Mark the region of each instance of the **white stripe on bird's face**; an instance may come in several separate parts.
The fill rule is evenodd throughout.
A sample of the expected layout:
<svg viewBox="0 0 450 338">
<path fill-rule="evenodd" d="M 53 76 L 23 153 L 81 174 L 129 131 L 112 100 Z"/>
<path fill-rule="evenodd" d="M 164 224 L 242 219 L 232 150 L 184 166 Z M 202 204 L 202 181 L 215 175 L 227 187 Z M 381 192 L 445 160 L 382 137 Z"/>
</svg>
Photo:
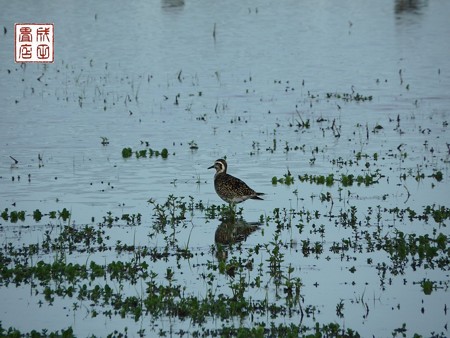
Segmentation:
<svg viewBox="0 0 450 338">
<path fill-rule="evenodd" d="M 225 160 L 220 159 L 222 160 L 219 160 L 215 161 L 214 168 L 216 169 L 216 173 L 226 173 L 227 169 L 227 165 L 225 161 Z"/>
<path fill-rule="evenodd" d="M 223 173 L 226 173 L 227 169 L 227 165 L 226 161 L 222 159 L 219 159 L 215 161 L 214 165 L 208 168 L 208 169 L 215 168 L 216 172 L 216 175 Z"/>
</svg>

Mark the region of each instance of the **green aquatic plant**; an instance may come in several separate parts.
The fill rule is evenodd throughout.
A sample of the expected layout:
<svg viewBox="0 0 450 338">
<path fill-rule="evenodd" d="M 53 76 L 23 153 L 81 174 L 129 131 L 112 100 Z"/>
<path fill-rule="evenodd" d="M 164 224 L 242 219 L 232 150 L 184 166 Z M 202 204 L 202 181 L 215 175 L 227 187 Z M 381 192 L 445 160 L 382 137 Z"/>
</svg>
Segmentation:
<svg viewBox="0 0 450 338">
<path fill-rule="evenodd" d="M 19 220 L 23 222 L 24 220 L 25 222 L 25 211 L 21 210 L 17 211 L 17 210 L 8 211 L 10 210 L 8 208 L 4 208 L 6 209 L 1 213 L 1 218 L 8 222 L 8 220 L 12 223 L 17 223 Z"/>
<path fill-rule="evenodd" d="M 322 175 L 313 175 L 305 174 L 303 175 L 299 175 L 298 177 L 301 183 L 302 182 L 308 182 L 312 184 L 312 183 L 320 185 L 324 185 L 324 184 L 329 187 L 331 187 L 334 183 L 334 175 L 330 174 L 326 176 Z"/>
<path fill-rule="evenodd" d="M 277 185 L 278 183 L 288 185 L 292 185 L 294 182 L 294 178 L 291 174 L 289 170 L 288 170 L 286 174 L 283 175 L 283 177 L 278 178 L 275 176 L 272 177 L 272 183 L 273 185 Z"/>
<path fill-rule="evenodd" d="M 141 224 L 141 219 L 142 215 L 139 213 L 135 214 L 122 214 L 121 219 L 122 220 L 126 221 L 126 223 L 127 225 L 136 226 Z"/>
<path fill-rule="evenodd" d="M 24 221 L 25 215 L 26 214 L 22 211 L 11 211 L 9 218 L 10 218 L 11 223 L 17 223 L 17 222 L 19 219 L 23 221 Z"/>
<path fill-rule="evenodd" d="M 438 170 L 439 171 L 434 172 L 430 177 L 433 177 L 436 181 L 441 182 L 443 180 L 443 176 L 442 172 Z"/>
<path fill-rule="evenodd" d="M 68 220 L 70 218 L 71 214 L 66 208 L 62 208 L 64 209 L 62 211 L 58 211 L 58 216 L 59 214 L 58 218 L 60 218 L 64 221 Z"/>
<path fill-rule="evenodd" d="M 47 214 L 37 210 L 30 214 L 39 215 L 50 224 L 43 226 L 42 236 L 37 243 L 18 245 L 5 241 L 0 250 L 0 284 L 6 287 L 10 285 L 28 285 L 41 303 L 56 304 L 60 299 L 73 300 L 73 311 L 89 308 L 88 314 L 93 317 L 142 319 L 145 315 L 151 321 L 168 319 L 189 320 L 199 328 L 199 335 L 217 335 L 236 332 L 281 336 L 287 333 L 306 335 L 345 334 L 350 337 L 358 336 L 354 331 L 346 330 L 335 323 L 325 324 L 318 321 L 311 328 L 302 323 L 301 318 L 318 316 L 321 309 L 313 304 L 305 304 L 303 284 L 296 259 L 330 260 L 337 259 L 346 265 L 344 270 L 358 275 L 366 264 L 378 273 L 381 287 L 386 288 L 393 276 L 400 276 L 408 270 L 448 270 L 450 239 L 444 229 L 450 214 L 447 206 L 431 205 L 419 209 L 397 206 L 391 208 L 373 205 L 364 208 L 352 204 L 342 203 L 325 213 L 320 209 L 309 209 L 302 205 L 295 208 L 274 208 L 273 212 L 261 215 L 261 241 L 251 245 L 242 242 L 225 244 L 221 253 L 217 245 L 192 247 L 190 236 L 204 224 L 223 218 L 229 206 L 208 205 L 191 197 L 169 196 L 161 201 L 149 199 L 150 214 L 117 213 L 107 212 L 98 224 L 76 224 L 67 208 Z M 424 294 L 448 287 L 448 281 L 425 280 L 416 283 Z M 289 318 L 300 318 L 300 322 L 277 326 L 272 322 L 257 322 L 263 318 Z M 186 270 L 207 287 L 192 291 L 186 283 Z M 347 317 L 348 303 L 338 299 L 335 311 L 338 317 Z M 231 322 L 254 319 L 252 329 L 234 328 Z M 137 235 L 130 240 L 109 235 L 123 229 Z M 208 322 L 211 317 L 225 324 L 216 328 L 203 328 L 202 324 Z M 319 193 L 321 203 L 332 203 L 332 190 Z M 414 228 L 409 226 L 420 222 L 423 228 L 434 229 L 428 234 L 415 233 Z M 333 226 L 339 229 L 340 236 L 330 241 L 329 234 Z M 357 264 L 359 252 L 367 252 L 371 256 Z M 401 223 L 405 230 L 400 232 L 391 225 Z M 247 214 L 241 210 L 236 211 L 241 219 Z M 71 259 L 85 254 L 85 261 Z M 142 229 L 147 236 L 137 239 Z M 326 185 L 326 175 L 318 181 Z M 63 225 L 57 218 L 63 219 L 63 214 L 67 223 Z M 9 218 L 12 210 L 2 212 Z M 334 177 L 330 177 L 330 182 L 336 182 Z"/>
<path fill-rule="evenodd" d="M 147 148 L 134 151 L 134 154 L 137 159 L 142 158 L 146 158 L 157 157 L 161 156 L 163 159 L 167 159 L 169 154 L 168 149 L 164 147 L 161 151 L 153 149 L 149 147 L 148 146 L 148 142 L 145 142 L 147 146 Z M 127 147 L 129 148 L 123 148 L 122 153 L 122 157 L 125 158 L 129 158 L 133 156 L 133 152 L 131 148 Z M 143 143 L 143 141 L 140 142 Z"/>
<path fill-rule="evenodd" d="M 42 338 L 46 337 L 55 338 L 71 338 L 76 337 L 71 326 L 66 329 L 62 329 L 60 333 L 59 330 L 53 332 L 49 332 L 46 328 L 39 332 L 35 330 L 31 330 L 29 333 L 25 333 L 11 327 L 7 329 L 3 328 L 0 320 L 0 337 L 9 337 L 14 338 L 25 337 Z"/>
<path fill-rule="evenodd" d="M 356 176 L 356 177 L 352 174 L 347 175 L 343 174 L 342 173 L 340 181 L 344 187 L 348 187 L 353 185 L 356 181 L 357 186 L 364 184 L 365 186 L 369 186 L 378 183 L 381 177 L 382 178 L 383 176 L 377 172 L 373 174 L 359 175 Z"/>
<path fill-rule="evenodd" d="M 344 301 L 342 298 L 339 303 L 336 306 L 336 315 L 340 318 L 344 318 L 344 312 L 343 314 L 344 306 Z"/>
<path fill-rule="evenodd" d="M 374 184 L 378 183 L 380 179 L 385 176 L 380 174 L 379 169 L 376 172 L 372 174 L 358 175 L 356 176 L 352 174 L 341 174 L 341 178 L 339 179 L 334 178 L 334 174 L 330 174 L 326 176 L 322 175 L 313 175 L 305 174 L 297 176 L 301 182 L 307 182 L 321 185 L 325 185 L 330 188 L 336 181 L 341 182 L 343 187 L 350 187 L 356 182 L 357 185 L 362 185 L 363 183 L 366 187 Z"/>
<path fill-rule="evenodd" d="M 430 295 L 432 292 L 433 290 L 433 286 L 435 284 L 431 281 L 427 279 L 422 281 L 421 284 L 422 289 L 425 295 Z"/>
<path fill-rule="evenodd" d="M 334 98 L 342 100 L 346 102 L 355 101 L 357 102 L 372 101 L 373 97 L 374 96 L 370 95 L 366 96 L 361 94 L 353 92 L 351 93 L 333 93 L 329 92 L 325 94 L 327 99 Z"/>
<path fill-rule="evenodd" d="M 147 149 L 141 149 L 143 150 L 139 150 L 135 151 L 135 154 L 136 158 L 145 157 L 147 157 Z"/>
<path fill-rule="evenodd" d="M 171 239 L 173 245 L 176 241 L 175 234 L 179 231 L 179 227 L 183 228 L 187 227 L 187 220 L 189 213 L 189 203 L 183 199 L 185 197 L 177 197 L 173 195 L 169 195 L 166 201 L 162 204 L 158 203 L 153 199 L 149 199 L 148 203 L 153 206 L 153 216 L 154 220 L 153 229 L 160 233 L 165 233 L 169 230 L 171 230 Z"/>
<path fill-rule="evenodd" d="M 122 157 L 124 158 L 128 158 L 132 156 L 132 149 L 130 148 L 123 148 L 122 151 Z"/>
<path fill-rule="evenodd" d="M 301 120 L 296 120 L 296 124 L 299 129 L 309 129 L 310 127 L 310 121 L 309 119 L 303 120 L 303 119 L 299 111 L 297 110 L 296 109 L 296 113 L 298 117 Z"/>
<path fill-rule="evenodd" d="M 7 208 L 6 207 L 4 211 L 2 211 L 2 212 L 0 216 L 1 216 L 3 220 L 7 221 L 9 218 L 9 212 L 8 214 L 9 209 Z"/>
<path fill-rule="evenodd" d="M 33 219 L 38 222 L 42 219 L 42 214 L 40 210 L 38 209 L 36 209 L 33 213 Z"/>
</svg>

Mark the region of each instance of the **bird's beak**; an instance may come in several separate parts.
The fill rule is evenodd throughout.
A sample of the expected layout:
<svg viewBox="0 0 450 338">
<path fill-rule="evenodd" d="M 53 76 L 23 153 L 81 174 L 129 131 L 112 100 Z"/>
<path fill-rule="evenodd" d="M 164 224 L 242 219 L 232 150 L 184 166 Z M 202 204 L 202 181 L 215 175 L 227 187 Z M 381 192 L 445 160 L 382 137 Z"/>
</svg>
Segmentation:
<svg viewBox="0 0 450 338">
<path fill-rule="evenodd" d="M 210 169 L 214 168 L 214 165 L 211 166 L 206 169 Z"/>
</svg>

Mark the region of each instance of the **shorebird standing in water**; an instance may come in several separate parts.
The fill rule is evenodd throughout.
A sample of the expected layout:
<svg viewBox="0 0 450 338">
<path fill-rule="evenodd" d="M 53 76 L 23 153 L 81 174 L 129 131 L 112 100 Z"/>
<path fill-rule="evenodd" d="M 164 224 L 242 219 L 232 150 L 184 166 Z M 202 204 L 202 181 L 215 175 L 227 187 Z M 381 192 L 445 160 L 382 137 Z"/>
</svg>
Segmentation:
<svg viewBox="0 0 450 338">
<path fill-rule="evenodd" d="M 219 197 L 230 204 L 234 205 L 242 202 L 248 199 L 263 200 L 260 196 L 265 195 L 262 193 L 256 192 L 252 189 L 243 181 L 227 173 L 227 162 L 223 159 L 218 159 L 209 169 L 215 168 L 216 172 L 214 178 L 214 184 L 215 190 Z"/>
</svg>

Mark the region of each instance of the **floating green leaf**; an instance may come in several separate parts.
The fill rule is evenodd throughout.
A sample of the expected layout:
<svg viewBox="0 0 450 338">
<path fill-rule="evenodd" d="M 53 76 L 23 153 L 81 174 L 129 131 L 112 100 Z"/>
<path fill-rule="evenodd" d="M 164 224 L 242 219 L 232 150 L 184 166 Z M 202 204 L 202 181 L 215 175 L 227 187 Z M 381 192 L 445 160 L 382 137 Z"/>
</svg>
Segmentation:
<svg viewBox="0 0 450 338">
<path fill-rule="evenodd" d="M 128 158 L 132 156 L 132 149 L 130 148 L 123 148 L 122 153 L 122 157 L 124 158 Z"/>
</svg>

